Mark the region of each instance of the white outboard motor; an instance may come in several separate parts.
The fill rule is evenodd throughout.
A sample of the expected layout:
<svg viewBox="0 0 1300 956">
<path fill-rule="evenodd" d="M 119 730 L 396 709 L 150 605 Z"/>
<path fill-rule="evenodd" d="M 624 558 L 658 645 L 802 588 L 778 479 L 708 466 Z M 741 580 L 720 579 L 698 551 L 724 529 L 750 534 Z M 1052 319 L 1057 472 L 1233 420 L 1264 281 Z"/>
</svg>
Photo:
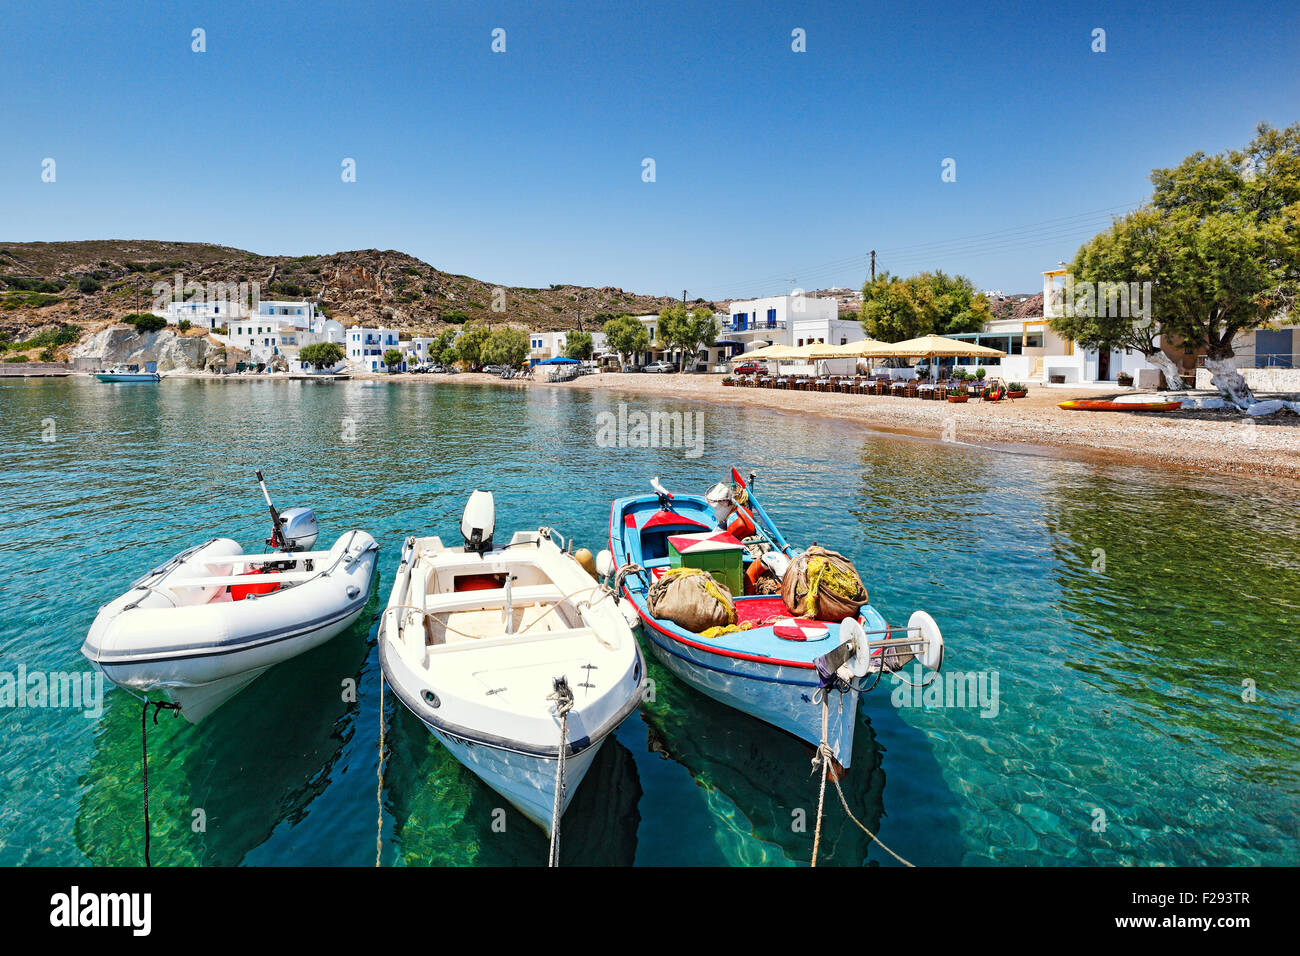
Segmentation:
<svg viewBox="0 0 1300 956">
<path fill-rule="evenodd" d="M 475 490 L 470 497 L 465 508 L 461 524 L 461 530 L 466 552 L 483 553 L 492 550 L 492 542 L 495 520 L 494 498 L 490 492 Z"/>
<path fill-rule="evenodd" d="M 315 544 L 318 536 L 317 519 L 313 510 L 305 507 L 293 507 L 286 510 L 279 515 L 284 539 L 284 546 L 289 551 L 311 551 Z"/>
</svg>

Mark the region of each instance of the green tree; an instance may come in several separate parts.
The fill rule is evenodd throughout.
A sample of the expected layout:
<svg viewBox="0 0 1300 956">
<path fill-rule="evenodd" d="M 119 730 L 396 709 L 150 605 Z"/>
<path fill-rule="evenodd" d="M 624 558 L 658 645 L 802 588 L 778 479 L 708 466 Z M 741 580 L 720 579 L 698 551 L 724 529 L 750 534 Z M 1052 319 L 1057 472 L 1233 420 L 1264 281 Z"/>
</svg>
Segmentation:
<svg viewBox="0 0 1300 956">
<path fill-rule="evenodd" d="M 302 364 L 322 368 L 333 367 L 344 358 L 344 349 L 336 343 L 330 342 L 324 342 L 303 346 L 299 352 L 299 359 Z"/>
<path fill-rule="evenodd" d="M 529 335 L 522 329 L 506 326 L 492 331 L 482 348 L 482 359 L 484 363 L 499 364 L 512 368 L 518 368 L 527 360 L 530 349 Z"/>
<path fill-rule="evenodd" d="M 592 337 L 590 333 L 580 331 L 571 333 L 566 338 L 566 344 L 565 357 L 581 361 L 589 360 L 594 353 L 594 346 Z"/>
<path fill-rule="evenodd" d="M 606 322 L 602 329 L 608 345 L 619 355 L 620 364 L 626 364 L 627 358 L 635 353 L 645 351 L 649 345 L 649 335 L 644 325 L 631 315 L 624 314 Z"/>
<path fill-rule="evenodd" d="M 886 272 L 864 285 L 861 321 L 868 335 L 886 342 L 897 342 L 929 334 L 949 335 L 979 331 L 994 317 L 987 300 L 967 277 L 947 274 L 940 269 L 901 279 Z"/>
<path fill-rule="evenodd" d="M 477 368 L 486 362 L 483 353 L 484 347 L 491 333 L 484 324 L 472 322 L 465 326 L 464 330 L 456 340 L 456 349 L 460 359 L 470 368 Z"/>
<path fill-rule="evenodd" d="M 1279 130 L 1262 123 L 1247 146 L 1211 156 L 1195 152 L 1176 167 L 1152 171 L 1153 195 L 1149 203 L 1118 220 L 1079 250 L 1070 268 L 1076 293 L 1050 321 L 1053 328 L 1089 348 L 1132 348 L 1142 352 L 1176 384 L 1179 380 L 1176 366 L 1155 343 L 1170 340 L 1203 351 L 1214 384 L 1234 403 L 1244 409 L 1256 400 L 1234 363 L 1233 339 L 1290 313 L 1300 289 L 1300 123 Z M 1133 285 L 1150 282 L 1150 296 L 1142 309 L 1133 309 Z M 1128 309 L 1119 290 L 1128 290 Z"/>
<path fill-rule="evenodd" d="M 123 317 L 122 322 L 133 325 L 140 332 L 156 332 L 166 327 L 167 323 L 164 318 L 150 313 L 132 313 Z"/>
<path fill-rule="evenodd" d="M 400 350 L 396 348 L 389 348 L 384 353 L 382 358 L 384 363 L 388 368 L 390 372 L 403 361 L 403 356 Z"/>
<path fill-rule="evenodd" d="M 718 330 L 715 318 L 708 308 L 700 306 L 689 312 L 679 303 L 662 310 L 659 316 L 659 338 L 669 347 L 676 347 L 679 351 L 679 367 L 684 367 L 701 347 L 713 345 Z"/>
<path fill-rule="evenodd" d="M 431 345 L 429 351 L 430 357 L 443 365 L 449 365 L 460 359 L 455 344 L 459 331 L 455 329 L 445 329 Z"/>
</svg>

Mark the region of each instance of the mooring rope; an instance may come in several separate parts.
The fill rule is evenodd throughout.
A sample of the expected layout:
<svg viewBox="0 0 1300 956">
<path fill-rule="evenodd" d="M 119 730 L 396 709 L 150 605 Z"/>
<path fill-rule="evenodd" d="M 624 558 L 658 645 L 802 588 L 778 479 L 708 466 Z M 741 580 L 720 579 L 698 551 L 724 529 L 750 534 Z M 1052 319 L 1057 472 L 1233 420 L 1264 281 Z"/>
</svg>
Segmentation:
<svg viewBox="0 0 1300 956">
<path fill-rule="evenodd" d="M 151 835 L 148 788 L 147 741 L 147 724 L 146 719 L 150 705 L 154 707 L 154 722 L 156 726 L 159 711 L 165 709 L 172 710 L 175 717 L 180 711 L 180 704 L 163 701 L 154 702 L 144 698 L 141 715 L 142 758 L 143 809 L 144 823 L 144 857 L 146 867 L 151 867 L 150 851 Z"/>
<path fill-rule="evenodd" d="M 385 758 L 385 696 L 384 691 L 385 681 L 381 666 L 379 677 L 380 681 L 379 714 L 379 752 L 377 774 L 377 818 L 376 867 L 381 866 L 383 814 L 382 799 L 383 773 Z"/>
<path fill-rule="evenodd" d="M 567 746 L 567 717 L 573 706 L 573 696 L 564 677 L 555 680 L 553 693 L 548 695 L 547 699 L 556 701 L 556 711 L 560 718 L 560 739 L 559 743 L 551 829 L 551 836 L 548 860 L 548 867 L 559 867 L 560 825 L 561 821 Z"/>
<path fill-rule="evenodd" d="M 818 810 L 811 863 L 812 867 L 816 867 L 823 816 L 823 802 L 830 761 L 834 758 L 834 754 L 828 744 L 828 713 L 827 688 L 821 688 L 818 692 L 821 698 L 822 712 L 821 740 L 813 759 L 814 767 L 820 761 L 822 774 L 818 805 Z M 843 808 L 847 816 L 873 841 L 905 867 L 915 868 L 915 865 L 902 857 L 886 845 L 851 812 L 838 778 L 831 776 Z"/>
</svg>

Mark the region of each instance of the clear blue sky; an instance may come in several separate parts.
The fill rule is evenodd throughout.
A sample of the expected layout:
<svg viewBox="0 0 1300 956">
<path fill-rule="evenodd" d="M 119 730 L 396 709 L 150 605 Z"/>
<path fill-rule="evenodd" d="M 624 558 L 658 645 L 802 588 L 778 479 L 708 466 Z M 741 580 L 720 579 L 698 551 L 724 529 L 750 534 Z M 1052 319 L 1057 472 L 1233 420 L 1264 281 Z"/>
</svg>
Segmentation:
<svg viewBox="0 0 1300 956">
<path fill-rule="evenodd" d="M 783 292 L 792 277 L 804 288 L 862 284 L 867 249 L 878 248 L 880 267 L 906 273 L 936 266 L 965 273 L 984 289 L 1034 290 L 1047 269 L 1108 221 L 1106 212 L 1146 196 L 1150 168 L 1245 143 L 1260 119 L 1282 126 L 1300 119 L 1300 5 L 1296 3 L 1045 4 L 653 3 L 182 3 L 97 2 L 8 5 L 0 34 L 0 241 L 131 238 L 201 240 L 289 256 L 377 246 L 410 252 L 440 268 L 503 284 L 539 286 L 562 281 L 709 298 Z M 205 29 L 207 53 L 191 53 L 191 30 Z M 491 53 L 491 30 L 506 29 L 506 53 Z M 343 158 L 357 160 L 357 182 L 340 181 Z M 41 162 L 56 159 L 57 182 L 41 183 Z M 1106 29 L 1106 53 L 1089 50 L 1095 27 Z M 943 159 L 956 159 L 956 183 L 940 181 Z M 806 30 L 807 53 L 790 50 L 795 27 Z M 655 159 L 657 182 L 641 182 L 644 157 Z"/>
</svg>

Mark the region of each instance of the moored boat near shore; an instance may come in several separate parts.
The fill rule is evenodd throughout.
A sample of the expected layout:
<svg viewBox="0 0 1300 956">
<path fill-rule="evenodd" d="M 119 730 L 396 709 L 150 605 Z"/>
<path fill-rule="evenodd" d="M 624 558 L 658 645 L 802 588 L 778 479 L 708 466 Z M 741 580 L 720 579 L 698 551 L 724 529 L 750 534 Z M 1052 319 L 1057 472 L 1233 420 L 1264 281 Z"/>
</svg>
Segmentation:
<svg viewBox="0 0 1300 956">
<path fill-rule="evenodd" d="M 160 381 L 160 374 L 155 371 L 140 371 L 139 365 L 115 365 L 109 369 L 95 372 L 95 376 L 100 382 L 121 383 L 155 383 Z"/>
<path fill-rule="evenodd" d="M 293 508 L 279 514 L 272 508 L 274 531 L 267 545 L 278 550 L 268 553 L 247 553 L 231 538 L 216 538 L 181 552 L 134 582 L 125 593 L 101 608 L 80 650 L 112 683 L 144 696 L 161 690 L 190 722 L 198 722 L 274 665 L 316 647 L 347 629 L 361 614 L 371 590 L 378 545 L 368 533 L 356 529 L 341 535 L 329 551 L 311 551 L 317 536 L 316 518 L 309 508 Z"/>
<path fill-rule="evenodd" d="M 463 548 L 445 546 L 438 537 L 408 537 L 378 635 L 383 676 L 404 705 L 467 767 L 530 819 L 551 834 L 603 743 L 641 701 L 647 675 L 639 647 L 612 594 L 598 584 L 573 556 L 556 544 L 557 534 L 547 529 L 516 532 L 505 546 L 493 547 L 494 509 L 490 493 L 474 492 L 462 521 Z"/>
<path fill-rule="evenodd" d="M 941 667 L 944 646 L 939 629 L 928 613 L 915 611 L 905 628 L 892 627 L 864 599 L 854 615 L 835 620 L 794 614 L 781 595 L 752 593 L 751 583 L 767 573 L 782 581 L 797 556 L 755 497 L 752 473 L 747 482 L 732 468 L 734 499 L 710 491 L 709 497 L 670 493 L 655 481 L 655 493 L 617 499 L 611 506 L 609 539 L 616 590 L 630 605 L 656 658 L 695 689 L 818 746 L 824 741 L 842 769 L 850 765 L 859 692 L 873 688 L 885 670 L 896 671 L 915 657 L 932 670 Z M 727 580 L 734 606 L 734 624 L 697 633 L 652 611 L 650 597 L 651 586 L 683 565 L 685 555 L 702 543 L 730 550 L 746 584 L 740 584 L 729 569 L 711 571 L 720 584 Z M 740 515 L 724 532 L 717 524 L 728 515 Z"/>
</svg>

